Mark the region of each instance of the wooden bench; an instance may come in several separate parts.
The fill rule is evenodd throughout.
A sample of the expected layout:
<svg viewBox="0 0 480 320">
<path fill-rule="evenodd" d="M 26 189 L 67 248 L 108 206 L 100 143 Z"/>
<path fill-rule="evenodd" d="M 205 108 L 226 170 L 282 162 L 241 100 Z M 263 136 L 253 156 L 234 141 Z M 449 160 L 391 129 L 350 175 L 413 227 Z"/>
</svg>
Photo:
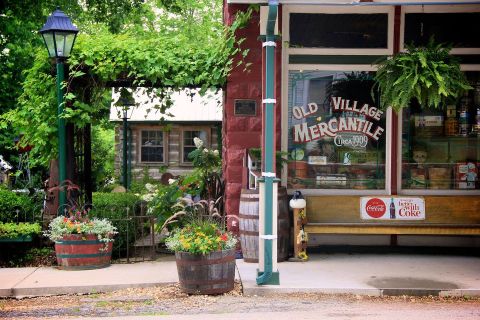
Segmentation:
<svg viewBox="0 0 480 320">
<path fill-rule="evenodd" d="M 412 223 L 407 224 L 405 223 L 364 223 L 310 223 L 310 222 L 305 225 L 305 232 L 313 234 L 355 234 L 386 235 L 461 235 L 463 236 L 467 235 L 480 236 L 480 224 L 467 225 L 459 224 L 435 224 L 429 223 L 419 224 L 418 222 L 414 224 Z"/>
<path fill-rule="evenodd" d="M 391 235 L 445 235 L 480 236 L 480 196 L 465 196 L 424 196 L 425 202 L 425 220 L 417 221 L 387 221 L 361 220 L 360 215 L 360 196 L 306 196 L 308 222 L 304 227 L 306 232 L 312 234 L 346 234 Z"/>
</svg>

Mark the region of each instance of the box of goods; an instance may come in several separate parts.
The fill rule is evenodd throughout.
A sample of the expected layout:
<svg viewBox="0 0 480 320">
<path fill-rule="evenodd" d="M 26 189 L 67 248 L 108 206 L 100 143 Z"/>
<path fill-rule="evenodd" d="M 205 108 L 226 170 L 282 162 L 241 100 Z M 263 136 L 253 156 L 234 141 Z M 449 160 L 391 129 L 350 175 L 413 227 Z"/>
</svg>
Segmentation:
<svg viewBox="0 0 480 320">
<path fill-rule="evenodd" d="M 352 151 L 341 151 L 338 153 L 341 160 L 342 160 L 344 164 L 375 164 L 382 161 L 382 155 L 377 151 L 356 150 Z"/>
<path fill-rule="evenodd" d="M 443 116 L 437 115 L 439 116 L 424 116 L 416 115 L 414 117 L 415 135 L 418 137 L 427 137 L 442 136 L 444 132 L 444 123 Z"/>
<path fill-rule="evenodd" d="M 451 170 L 450 168 L 440 167 L 432 167 L 428 169 L 429 181 L 429 188 L 432 189 L 450 189 L 451 183 Z"/>
<path fill-rule="evenodd" d="M 479 179 L 478 176 L 479 171 L 478 169 L 480 164 L 473 162 L 466 162 L 464 163 L 457 163 L 455 169 L 455 184 L 458 189 L 474 189 L 477 187 Z"/>
<path fill-rule="evenodd" d="M 345 188 L 347 185 L 347 178 L 345 174 L 321 174 L 316 176 L 316 185 L 320 187 L 327 188 Z"/>
</svg>

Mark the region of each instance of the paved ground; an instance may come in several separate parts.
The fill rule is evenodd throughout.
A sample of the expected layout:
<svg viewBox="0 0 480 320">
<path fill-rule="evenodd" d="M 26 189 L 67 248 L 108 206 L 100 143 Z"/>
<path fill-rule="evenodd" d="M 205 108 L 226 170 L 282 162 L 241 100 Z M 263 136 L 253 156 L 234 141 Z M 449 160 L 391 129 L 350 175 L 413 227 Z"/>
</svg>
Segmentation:
<svg viewBox="0 0 480 320">
<path fill-rule="evenodd" d="M 354 294 L 375 296 L 388 295 L 404 295 L 480 296 L 480 257 L 450 255 L 406 254 L 339 253 L 331 254 L 311 254 L 309 262 L 279 262 L 280 286 L 257 286 L 255 282 L 257 264 L 247 263 L 237 258 L 238 273 L 236 279 L 241 280 L 245 295 L 267 295 L 275 293 L 301 292 Z M 0 268 L 0 297 L 11 297 L 34 296 L 112 291 L 124 288 L 147 287 L 176 283 L 178 279 L 174 260 L 170 256 L 159 261 L 130 264 L 114 264 L 107 268 L 95 270 L 75 271 L 64 271 L 52 267 L 30 268 Z"/>
</svg>

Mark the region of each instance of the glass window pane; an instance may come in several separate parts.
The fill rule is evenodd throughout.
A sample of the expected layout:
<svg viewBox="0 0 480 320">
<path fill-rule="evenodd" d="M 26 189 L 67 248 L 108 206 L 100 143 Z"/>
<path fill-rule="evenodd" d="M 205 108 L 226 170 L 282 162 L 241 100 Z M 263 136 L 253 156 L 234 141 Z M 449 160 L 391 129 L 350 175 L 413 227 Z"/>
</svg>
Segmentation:
<svg viewBox="0 0 480 320">
<path fill-rule="evenodd" d="M 480 48 L 480 28 L 478 28 L 478 21 L 480 21 L 480 12 L 472 13 L 407 13 L 405 16 L 405 37 L 404 41 L 406 44 L 425 45 L 427 44 L 431 36 L 434 36 L 435 42 L 451 44 L 455 47 L 462 48 Z"/>
<path fill-rule="evenodd" d="M 371 73 L 363 72 L 323 71 L 311 71 L 307 72 L 291 71 L 289 75 L 288 120 L 289 131 L 288 142 L 289 161 L 288 168 L 288 188 L 328 189 L 385 189 L 385 113 L 377 109 L 371 95 L 373 82 Z"/>
<path fill-rule="evenodd" d="M 163 131 L 155 131 L 141 131 L 141 162 L 164 162 L 164 158 L 163 151 L 164 151 L 163 144 Z"/>
<path fill-rule="evenodd" d="M 402 189 L 439 189 L 443 190 L 458 189 L 480 189 L 478 176 L 480 165 L 480 72 L 471 72 L 466 75 L 476 88 L 457 101 L 452 101 L 449 105 L 433 110 L 419 107 L 418 103 L 412 102 L 409 108 L 403 109 L 402 122 Z"/>
<path fill-rule="evenodd" d="M 56 56 L 54 40 L 53 35 L 52 33 L 43 33 L 42 35 L 49 53 L 50 58 L 51 57 L 55 57 Z"/>
<path fill-rule="evenodd" d="M 290 47 L 337 48 L 388 48 L 388 14 L 326 14 L 292 13 L 290 16 Z"/>
<path fill-rule="evenodd" d="M 183 131 L 183 162 L 191 162 L 191 161 L 188 156 L 188 154 L 196 149 L 195 142 L 194 144 L 194 139 L 195 137 L 200 138 L 203 142 L 204 146 L 207 146 L 207 132 L 203 130 L 198 130 L 194 131 Z"/>
</svg>

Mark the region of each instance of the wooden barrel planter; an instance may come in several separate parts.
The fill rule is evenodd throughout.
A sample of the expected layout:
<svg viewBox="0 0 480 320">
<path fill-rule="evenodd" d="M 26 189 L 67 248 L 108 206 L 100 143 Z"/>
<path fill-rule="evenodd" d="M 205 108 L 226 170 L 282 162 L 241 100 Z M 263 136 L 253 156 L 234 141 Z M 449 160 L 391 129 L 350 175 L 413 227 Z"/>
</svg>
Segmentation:
<svg viewBox="0 0 480 320">
<path fill-rule="evenodd" d="M 64 237 L 62 240 L 56 241 L 55 245 L 55 249 L 58 265 L 60 269 L 69 270 L 79 270 L 103 268 L 109 266 L 111 262 L 111 258 L 113 242 L 105 243 L 98 240 L 96 235 L 87 235 L 73 234 Z"/>
<path fill-rule="evenodd" d="M 204 255 L 185 252 L 175 252 L 177 269 L 179 278 L 180 287 L 182 291 L 188 294 L 222 294 L 230 291 L 234 289 L 235 266 L 235 249 L 217 251 Z"/>
<path fill-rule="evenodd" d="M 258 262 L 259 240 L 259 194 L 258 190 L 252 190 L 242 189 L 241 194 L 239 212 L 239 232 L 243 258 L 245 262 L 250 262 L 254 263 Z M 278 187 L 278 200 L 277 241 L 277 261 L 279 262 L 287 260 L 289 255 L 290 233 L 290 226 L 288 200 L 288 195 L 285 187 Z"/>
</svg>

